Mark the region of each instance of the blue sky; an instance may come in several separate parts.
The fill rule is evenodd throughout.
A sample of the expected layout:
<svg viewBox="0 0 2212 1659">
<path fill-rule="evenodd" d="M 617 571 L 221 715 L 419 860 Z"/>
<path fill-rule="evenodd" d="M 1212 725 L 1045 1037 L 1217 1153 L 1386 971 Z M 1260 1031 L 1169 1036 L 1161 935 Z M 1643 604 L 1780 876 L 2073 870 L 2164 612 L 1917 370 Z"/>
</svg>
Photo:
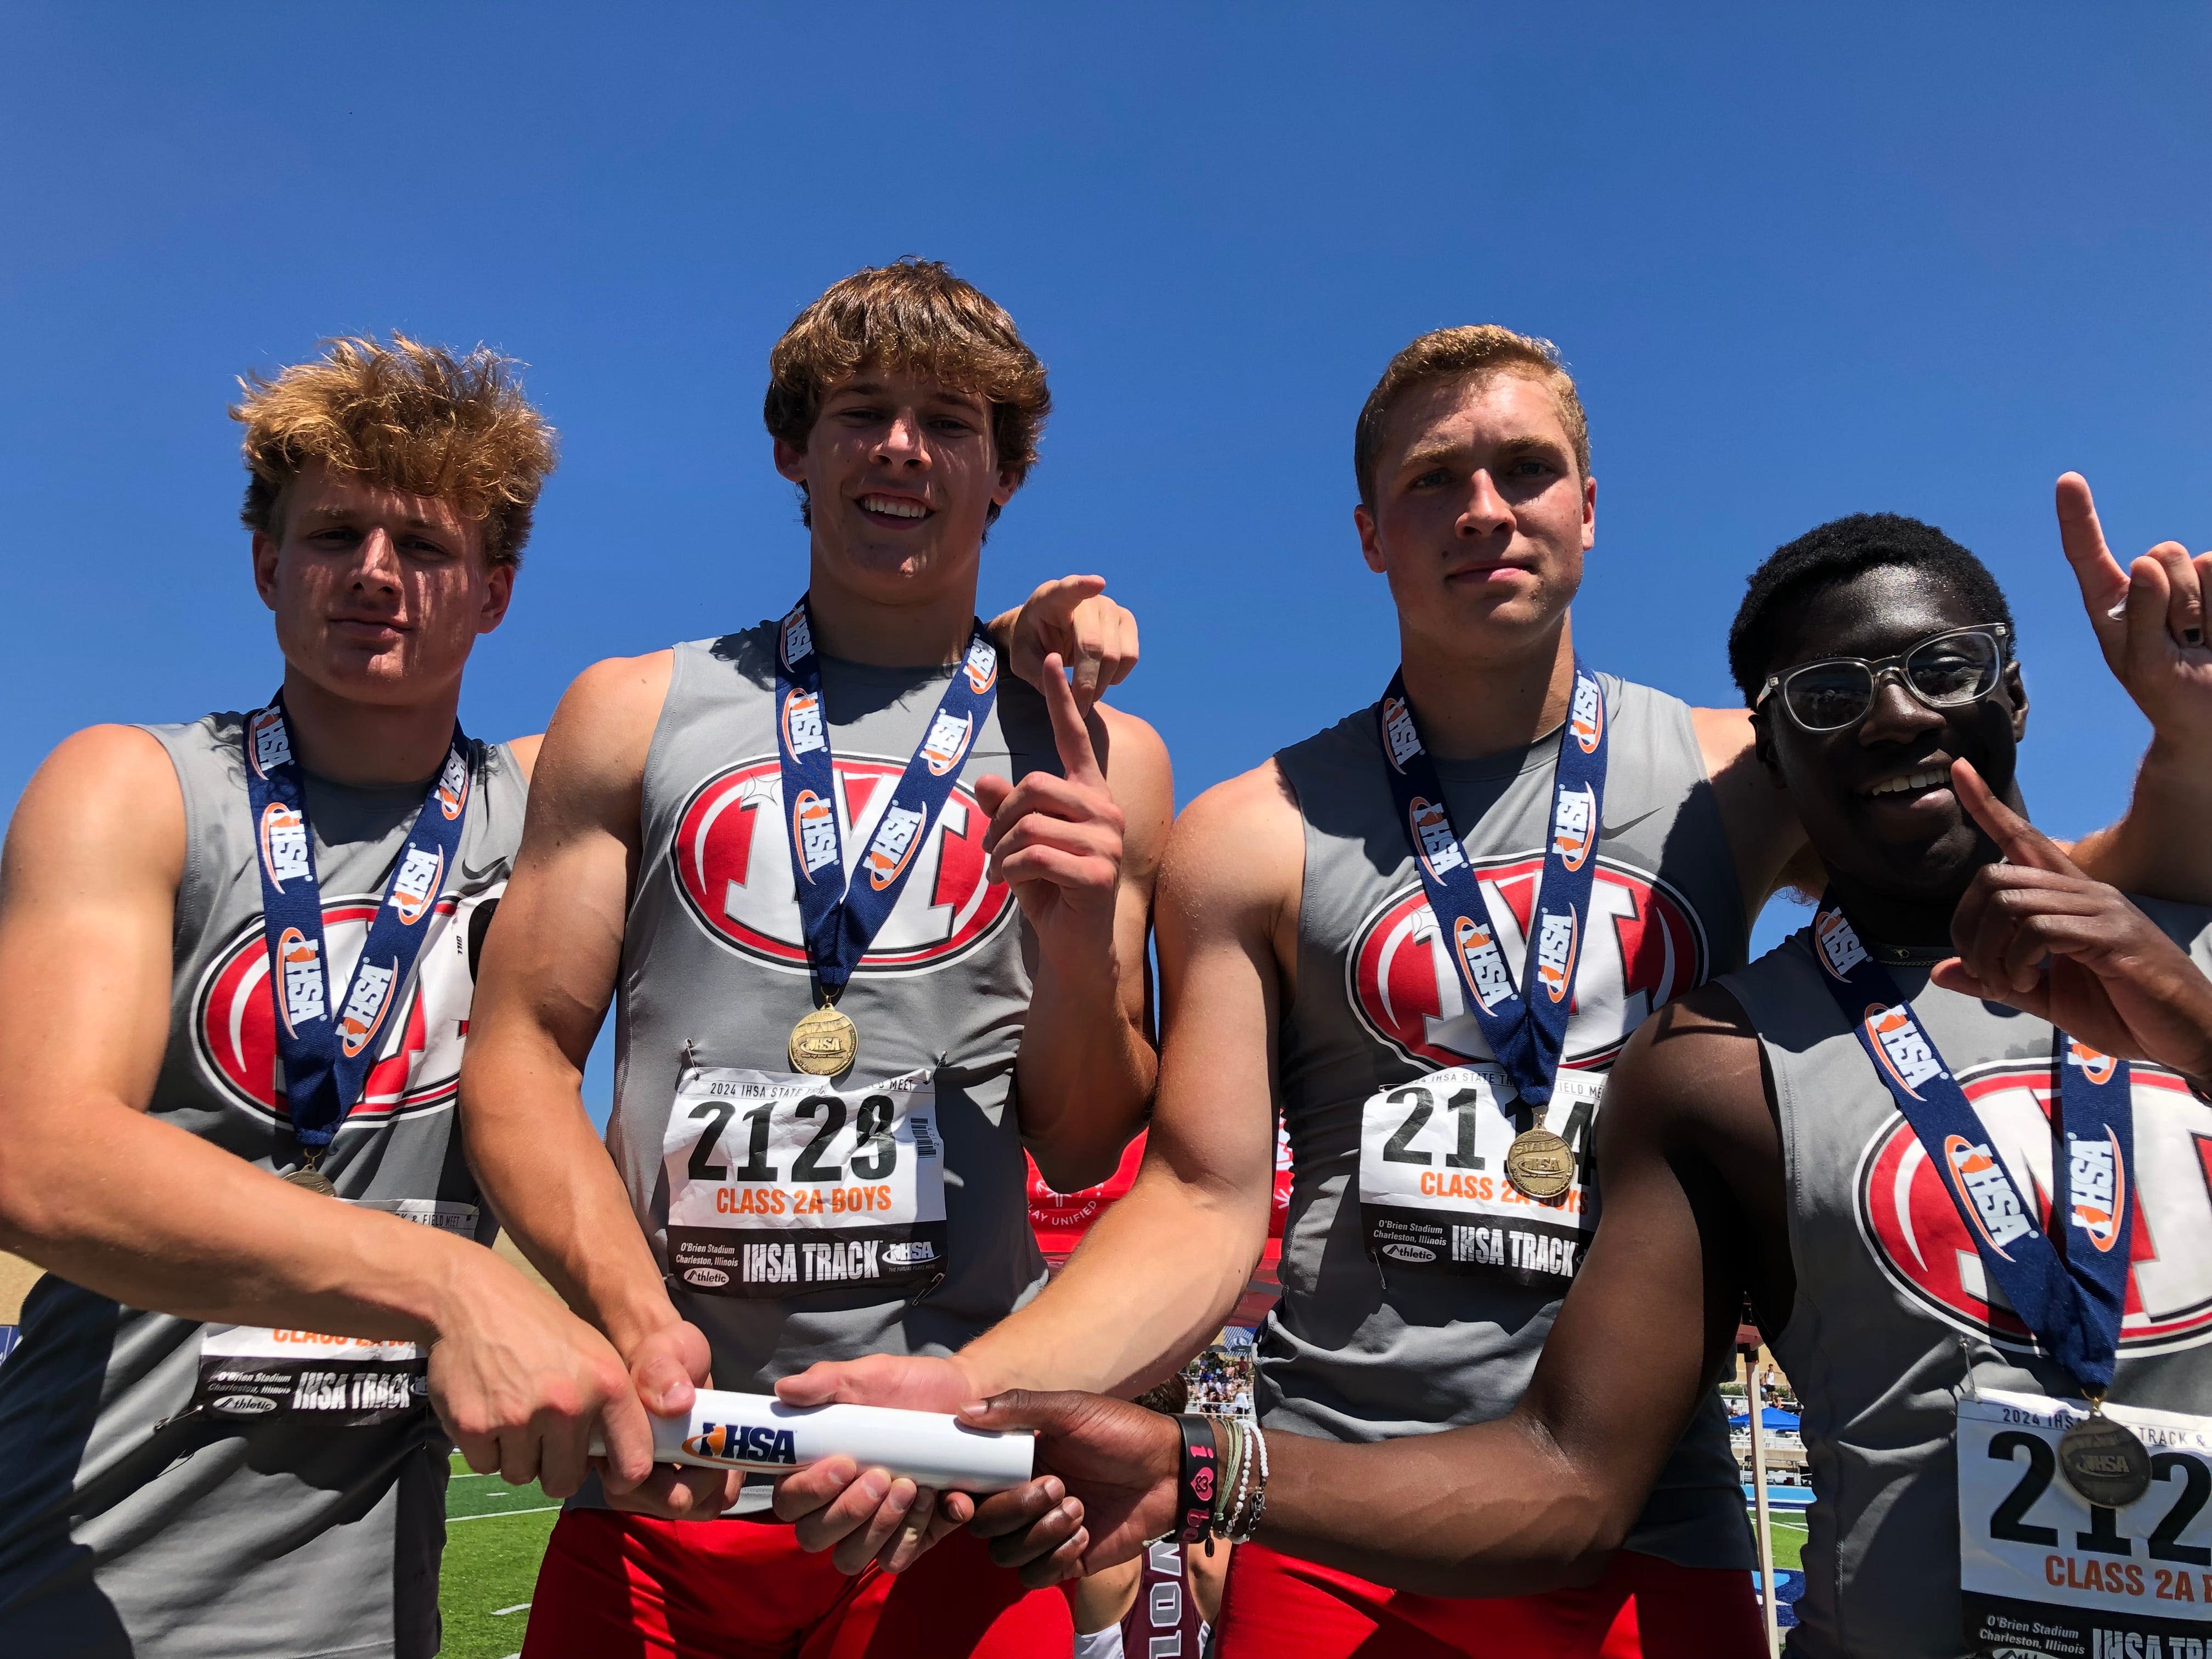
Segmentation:
<svg viewBox="0 0 2212 1659">
<path fill-rule="evenodd" d="M 392 329 L 512 352 L 565 438 L 510 623 L 478 650 L 464 718 L 484 736 L 534 730 L 585 662 L 748 623 L 784 607 L 803 584 L 805 537 L 757 419 L 766 350 L 793 312 L 837 276 L 909 252 L 945 258 L 1008 307 L 1051 367 L 1057 406 L 1040 465 L 988 550 L 986 610 L 1066 569 L 1098 569 L 1142 617 L 1146 660 L 1120 700 L 1166 736 L 1183 799 L 1376 696 L 1394 663 L 1393 612 L 1351 534 L 1350 429 L 1361 398 L 1392 350 L 1429 326 L 1492 319 L 1557 339 L 1579 378 L 1592 421 L 1601 533 L 1576 623 L 1593 662 L 1700 702 L 1732 702 L 1723 637 L 1745 573 L 1775 544 L 1841 512 L 1893 509 L 1936 521 L 1988 559 L 2014 597 L 2034 708 L 2022 782 L 2047 827 L 2075 834 L 2118 813 L 2146 727 L 2098 659 L 2057 546 L 2049 487 L 2065 467 L 2087 472 L 2123 556 L 2166 536 L 2211 546 L 2212 16 L 2196 3 L 2125 7 L 1509 8 L 1486 6 L 839 9 L 502 7 L 10 7 L 0 22 L 0 492 L 15 626 L 0 661 L 0 794 L 9 799 L 60 736 L 93 720 L 180 718 L 258 701 L 279 673 L 240 528 L 232 376 L 301 358 L 328 333 Z"/>
</svg>

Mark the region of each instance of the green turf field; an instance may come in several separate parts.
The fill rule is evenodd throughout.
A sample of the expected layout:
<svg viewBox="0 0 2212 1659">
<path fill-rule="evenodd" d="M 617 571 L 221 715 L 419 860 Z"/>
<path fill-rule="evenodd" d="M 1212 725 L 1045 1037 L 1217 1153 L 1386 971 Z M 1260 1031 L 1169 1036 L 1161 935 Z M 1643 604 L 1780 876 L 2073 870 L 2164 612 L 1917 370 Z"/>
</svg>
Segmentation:
<svg viewBox="0 0 2212 1659">
<path fill-rule="evenodd" d="M 1778 1570 L 1800 1568 L 1802 1547 L 1806 1535 L 1806 1522 L 1802 1513 L 1772 1510 L 1770 1513 L 1770 1530 L 1775 1565 Z"/>
<path fill-rule="evenodd" d="M 514 1488 L 494 1476 L 474 1476 L 456 1456 L 447 1503 L 448 1533 L 441 1578 L 444 1659 L 506 1659 L 520 1651 L 540 1558 L 556 1516 L 556 1506 L 536 1485 Z"/>
</svg>

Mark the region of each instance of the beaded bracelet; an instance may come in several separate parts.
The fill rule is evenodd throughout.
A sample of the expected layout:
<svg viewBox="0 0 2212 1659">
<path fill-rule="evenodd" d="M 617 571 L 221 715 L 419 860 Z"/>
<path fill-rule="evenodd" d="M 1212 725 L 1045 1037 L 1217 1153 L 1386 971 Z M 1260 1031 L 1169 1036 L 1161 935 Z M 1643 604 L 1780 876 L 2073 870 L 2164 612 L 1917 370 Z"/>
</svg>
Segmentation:
<svg viewBox="0 0 2212 1659">
<path fill-rule="evenodd" d="M 1256 1531 L 1265 1503 L 1267 1463 L 1264 1435 L 1256 1425 L 1239 1425 L 1247 1440 L 1237 1480 L 1224 1516 L 1215 1528 L 1216 1534 L 1234 1542 L 1248 1541 Z"/>
<path fill-rule="evenodd" d="M 1240 1422 L 1233 1419 L 1215 1419 L 1216 1436 L 1226 1435 L 1227 1442 L 1209 1526 L 1209 1535 L 1223 1536 L 1229 1516 L 1233 1513 L 1233 1496 L 1241 1472 L 1249 1459 L 1249 1448 Z"/>
<path fill-rule="evenodd" d="M 1250 1486 L 1255 1470 L 1255 1460 L 1249 1455 L 1243 1462 L 1241 1480 L 1230 1510 L 1229 1525 L 1226 1529 L 1234 1542 L 1234 1537 L 1249 1502 Z"/>
<path fill-rule="evenodd" d="M 1248 1542 L 1257 1532 L 1265 1507 L 1269 1462 L 1264 1435 L 1258 1425 L 1237 1419 L 1191 1414 L 1178 1419 L 1184 1446 L 1176 1525 L 1167 1535 L 1187 1544 L 1220 1537 L 1232 1542 Z"/>
<path fill-rule="evenodd" d="M 1263 1432 L 1256 1424 L 1250 1425 L 1250 1435 L 1256 1449 L 1258 1462 L 1258 1478 L 1253 1490 L 1250 1508 L 1241 1518 L 1241 1527 L 1231 1534 L 1231 1541 L 1240 1542 L 1248 1540 L 1257 1534 L 1264 1512 L 1268 1471 L 1268 1460 Z"/>
</svg>

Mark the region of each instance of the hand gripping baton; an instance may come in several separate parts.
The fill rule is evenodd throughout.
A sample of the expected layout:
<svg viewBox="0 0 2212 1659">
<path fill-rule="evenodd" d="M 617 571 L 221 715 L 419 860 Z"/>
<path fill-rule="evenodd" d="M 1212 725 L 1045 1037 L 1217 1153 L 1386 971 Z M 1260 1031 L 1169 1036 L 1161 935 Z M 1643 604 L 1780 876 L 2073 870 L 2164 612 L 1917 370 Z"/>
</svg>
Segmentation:
<svg viewBox="0 0 2212 1659">
<path fill-rule="evenodd" d="M 849 1404 L 794 1408 L 769 1395 L 700 1389 L 689 1418 L 652 1417 L 656 1462 L 783 1474 L 836 1455 L 850 1456 L 860 1468 L 880 1468 L 928 1488 L 981 1494 L 1007 1490 L 1028 1481 L 1033 1472 L 1034 1436 L 1030 1431 L 993 1431 L 971 1428 L 952 1415 Z M 587 1447 L 592 1455 L 605 1455 L 603 1438 L 595 1432 Z"/>
</svg>

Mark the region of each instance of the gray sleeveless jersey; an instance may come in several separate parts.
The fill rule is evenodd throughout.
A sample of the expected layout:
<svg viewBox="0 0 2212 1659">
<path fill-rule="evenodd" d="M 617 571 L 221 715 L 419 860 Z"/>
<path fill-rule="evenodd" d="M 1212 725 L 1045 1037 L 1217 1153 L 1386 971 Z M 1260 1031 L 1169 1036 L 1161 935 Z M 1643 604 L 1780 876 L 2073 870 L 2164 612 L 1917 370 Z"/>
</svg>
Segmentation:
<svg viewBox="0 0 2212 1659">
<path fill-rule="evenodd" d="M 1284 1294 L 1261 1334 L 1259 1401 L 1267 1425 L 1345 1441 L 1372 1441 L 1491 1420 L 1510 1413 L 1524 1391 L 1595 1216 L 1589 1157 L 1595 1106 L 1556 1097 L 1547 1126 L 1569 1141 L 1582 1164 L 1580 1215 L 1516 1202 L 1498 1176 L 1505 1148 L 1529 1118 L 1476 1107 L 1456 1148 L 1443 1128 L 1474 1097 L 1431 1097 L 1423 1079 L 1491 1058 L 1431 914 L 1390 793 L 1371 707 L 1276 757 L 1301 805 L 1305 849 L 1295 996 L 1280 1032 L 1280 1094 L 1296 1170 L 1280 1264 Z M 1744 957 L 1747 937 L 1737 878 L 1686 706 L 1655 690 L 1601 675 L 1611 729 L 1590 919 L 1581 945 L 1565 1059 L 1595 1079 L 1650 1010 Z M 1474 762 L 1437 761 L 1454 830 L 1461 835 L 1516 980 L 1525 964 L 1525 933 L 1550 834 L 1559 737 L 1550 733 L 1524 749 Z M 1630 1547 L 1690 1566 L 1749 1566 L 1752 1559 L 1741 1489 L 1717 1397 L 1708 1395 L 1629 1539 Z M 1362 1215 L 1364 1116 L 1370 1176 L 1375 1155 L 1422 1158 L 1425 1183 L 1457 1166 L 1461 1190 L 1484 1198 L 1444 1235 L 1455 1241 L 1455 1271 L 1418 1267 L 1445 1249 L 1376 1243 Z"/>
<path fill-rule="evenodd" d="M 314 1358 L 337 1346 L 301 1341 L 307 1334 L 240 1331 L 131 1309 L 47 1274 L 26 1300 L 21 1343 L 0 1373 L 0 1650 L 48 1659 L 293 1659 L 337 1654 L 428 1659 L 439 1645 L 437 1591 L 448 1449 L 404 1359 Z M 172 757 L 185 803 L 187 852 L 175 913 L 170 1037 L 149 1108 L 153 1115 L 267 1169 L 299 1162 L 281 1097 L 254 834 L 239 748 L 242 716 L 223 713 L 186 725 L 147 727 Z M 525 782 L 505 747 L 478 747 L 461 848 L 410 986 L 393 1006 L 378 1063 L 322 1164 L 343 1196 L 489 1239 L 455 1127 L 454 1099 L 477 949 L 522 829 Z M 427 787 L 353 789 L 308 776 L 307 796 L 335 983 L 345 984 Z M 163 1172 L 144 1170 L 126 1185 L 137 1202 L 160 1203 Z"/>
<path fill-rule="evenodd" d="M 981 841 L 990 821 L 970 792 L 975 776 L 1060 770 L 1045 704 L 1036 690 L 1001 671 L 994 714 L 974 732 L 952 793 L 912 860 L 904 890 L 837 1005 L 859 1027 L 858 1060 L 839 1090 L 920 1072 L 935 1083 L 935 1128 L 941 1144 L 945 1255 L 933 1274 L 897 1285 L 788 1284 L 773 1294 L 719 1294 L 701 1286 L 731 1277 L 704 1270 L 669 1277 L 676 1307 L 709 1337 L 718 1387 L 756 1390 L 813 1362 L 879 1352 L 951 1352 L 1040 1289 L 1045 1273 L 1027 1222 L 1024 1156 L 1010 1090 L 1031 988 L 1018 908 L 1008 887 L 988 881 Z M 679 647 L 643 778 L 643 851 L 626 928 L 619 986 L 617 1079 L 608 1143 L 665 1273 L 671 1266 L 665 1136 L 688 1053 L 696 1065 L 789 1075 L 787 1046 L 794 1024 L 812 1007 L 780 775 L 775 690 L 775 623 Z M 848 869 L 860 858 L 956 668 L 887 669 L 817 658 L 837 788 L 842 846 Z M 743 1158 L 741 1127 L 724 1144 Z"/>
<path fill-rule="evenodd" d="M 1992 1328 L 1979 1261 L 1943 1184 L 1827 992 L 1806 930 L 1723 981 L 1761 1036 L 1783 1133 L 1796 1299 L 1771 1346 L 1799 1395 L 1814 1498 L 1803 1556 L 1806 1581 L 1788 1651 L 1800 1659 L 1945 1659 L 1964 1652 L 1954 1413 L 1972 1352 L 1975 1386 L 2077 1399 L 2078 1385 L 2027 1345 L 2008 1312 L 2006 1334 Z M 2203 1413 L 2212 1403 L 2212 1110 L 2157 1066 L 2135 1066 L 2136 1259 L 2112 1398 L 2117 1404 Z M 1888 969 L 2008 1164 L 2033 1172 L 2047 1203 L 2053 1135 L 2043 1097 L 2051 1087 L 2052 1028 L 2043 1020 L 1929 985 L 1925 968 Z M 2204 910 L 2142 901 L 2143 908 L 2209 970 L 2212 948 Z"/>
</svg>

